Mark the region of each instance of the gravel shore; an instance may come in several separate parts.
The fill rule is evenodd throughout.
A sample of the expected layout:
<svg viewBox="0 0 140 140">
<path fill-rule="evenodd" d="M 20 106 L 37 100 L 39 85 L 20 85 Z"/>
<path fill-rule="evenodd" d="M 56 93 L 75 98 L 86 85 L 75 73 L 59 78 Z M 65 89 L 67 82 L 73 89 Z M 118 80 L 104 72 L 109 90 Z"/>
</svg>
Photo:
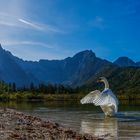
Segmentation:
<svg viewBox="0 0 140 140">
<path fill-rule="evenodd" d="M 103 140 L 103 138 L 98 138 L 88 135 L 85 134 L 83 135 L 68 128 L 63 127 L 57 123 L 48 121 L 45 121 L 38 117 L 33 116 L 11 109 L 0 109 L 0 140 Z"/>
</svg>

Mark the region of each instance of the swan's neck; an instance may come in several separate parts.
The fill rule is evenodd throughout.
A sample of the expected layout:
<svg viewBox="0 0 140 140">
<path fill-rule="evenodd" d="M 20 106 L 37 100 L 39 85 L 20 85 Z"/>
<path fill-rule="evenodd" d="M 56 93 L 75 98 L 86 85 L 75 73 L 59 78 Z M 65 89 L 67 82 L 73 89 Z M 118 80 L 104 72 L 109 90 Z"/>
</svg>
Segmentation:
<svg viewBox="0 0 140 140">
<path fill-rule="evenodd" d="M 107 80 L 105 79 L 104 78 L 105 89 L 108 89 L 109 88 L 109 84 Z"/>
</svg>

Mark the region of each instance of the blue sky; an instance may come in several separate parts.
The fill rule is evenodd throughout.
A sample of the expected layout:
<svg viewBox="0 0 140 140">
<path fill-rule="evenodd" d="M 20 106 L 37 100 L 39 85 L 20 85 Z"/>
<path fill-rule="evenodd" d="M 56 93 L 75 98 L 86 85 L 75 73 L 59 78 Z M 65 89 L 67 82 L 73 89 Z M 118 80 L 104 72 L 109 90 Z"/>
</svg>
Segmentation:
<svg viewBox="0 0 140 140">
<path fill-rule="evenodd" d="M 86 49 L 91 50 L 96 53 L 97 56 L 107 60 L 114 61 L 117 57 L 122 56 L 127 56 L 131 58 L 136 61 L 140 61 L 140 1 L 138 0 L 0 0 L 0 41 L 3 47 L 4 48 L 10 51 L 15 55 L 26 60 L 53 59 L 62 59 L 73 55 L 78 52 Z"/>
</svg>

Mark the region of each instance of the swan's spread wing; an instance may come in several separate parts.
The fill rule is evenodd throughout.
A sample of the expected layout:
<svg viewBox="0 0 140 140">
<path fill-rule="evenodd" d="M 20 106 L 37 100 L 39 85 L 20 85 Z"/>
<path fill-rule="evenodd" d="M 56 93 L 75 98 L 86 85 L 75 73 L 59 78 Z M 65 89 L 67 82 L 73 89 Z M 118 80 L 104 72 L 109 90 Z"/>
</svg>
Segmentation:
<svg viewBox="0 0 140 140">
<path fill-rule="evenodd" d="M 118 101 L 116 97 L 112 92 L 110 89 L 108 89 L 106 90 L 101 93 L 100 91 L 96 90 L 91 92 L 83 98 L 81 99 L 81 103 L 84 104 L 92 103 L 96 106 L 112 106 L 112 104 L 115 108 L 115 112 L 117 112 L 117 109 Z"/>
<path fill-rule="evenodd" d="M 112 104 L 115 108 L 115 112 L 117 112 L 118 108 L 117 107 L 118 103 L 118 99 L 116 97 L 109 88 L 108 90 L 104 91 L 100 94 L 100 99 L 94 103 L 96 104 L 94 105 L 99 106 L 99 105 L 102 106 L 107 106 L 105 105 L 109 106 L 112 106 Z"/>
<path fill-rule="evenodd" d="M 97 90 L 90 92 L 90 93 L 80 100 L 81 104 L 83 104 L 94 103 L 94 101 L 98 99 L 100 95 L 101 92 L 98 90 Z"/>
<path fill-rule="evenodd" d="M 94 105 L 99 106 L 103 105 L 107 105 L 108 103 L 108 94 L 104 93 L 104 95 L 102 92 L 96 100 L 94 100 Z"/>
</svg>

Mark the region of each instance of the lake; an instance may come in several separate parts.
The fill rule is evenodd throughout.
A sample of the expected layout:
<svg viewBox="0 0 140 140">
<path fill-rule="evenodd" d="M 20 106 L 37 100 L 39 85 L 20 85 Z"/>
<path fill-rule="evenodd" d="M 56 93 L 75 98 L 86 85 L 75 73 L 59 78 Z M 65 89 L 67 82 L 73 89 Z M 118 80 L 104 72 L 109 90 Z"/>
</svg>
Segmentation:
<svg viewBox="0 0 140 140">
<path fill-rule="evenodd" d="M 34 115 L 38 116 L 46 120 L 51 120 L 57 122 L 66 127 L 69 127 L 81 133 L 86 133 L 97 136 L 101 136 L 106 135 L 105 139 L 110 140 L 139 140 L 140 138 L 140 106 L 132 105 L 120 105 L 119 108 L 119 113 L 118 117 L 114 118 L 105 118 L 103 113 L 100 107 L 96 107 L 93 105 L 82 105 L 75 101 L 71 102 L 69 101 L 65 102 L 61 101 L 57 101 L 53 102 L 19 102 L 21 103 L 14 102 L 0 103 L 0 106 L 5 106 L 10 108 L 14 108 L 21 111 Z"/>
</svg>

